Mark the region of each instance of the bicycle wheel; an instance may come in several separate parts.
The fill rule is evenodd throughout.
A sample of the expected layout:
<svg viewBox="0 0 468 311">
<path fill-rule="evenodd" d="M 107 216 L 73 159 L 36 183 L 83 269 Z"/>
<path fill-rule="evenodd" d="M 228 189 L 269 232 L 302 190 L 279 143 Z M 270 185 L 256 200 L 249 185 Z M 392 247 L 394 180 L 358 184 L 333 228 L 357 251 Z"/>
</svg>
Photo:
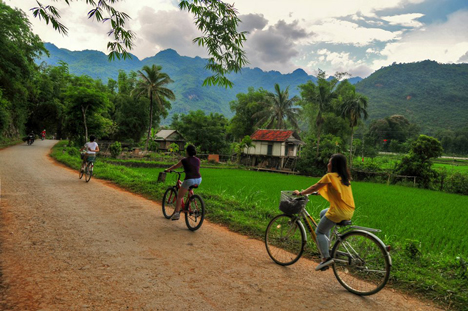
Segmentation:
<svg viewBox="0 0 468 311">
<path fill-rule="evenodd" d="M 185 221 L 187 226 L 189 230 L 194 231 L 200 228 L 204 220 L 205 212 L 205 207 L 203 199 L 198 195 L 194 195 L 190 197 L 189 202 L 188 201 L 189 206 L 186 210 L 185 215 Z"/>
<path fill-rule="evenodd" d="M 276 263 L 284 266 L 293 264 L 302 256 L 306 242 L 306 234 L 304 229 L 300 222 L 296 217 L 284 214 L 277 216 L 271 220 L 267 227 L 265 235 L 265 245 L 268 253 L 272 260 Z"/>
<path fill-rule="evenodd" d="M 93 172 L 92 168 L 93 166 L 92 167 L 92 162 L 88 162 L 87 166 L 86 164 L 85 173 L 85 181 L 88 182 L 91 180 Z"/>
<path fill-rule="evenodd" d="M 390 256 L 382 243 L 374 236 L 366 232 L 360 231 L 353 231 L 343 235 L 335 244 L 330 255 L 334 258 L 333 271 L 339 283 L 349 291 L 358 295 L 371 295 L 380 291 L 386 284 L 390 275 L 391 264 Z"/>
<path fill-rule="evenodd" d="M 173 188 L 172 187 L 167 189 L 163 197 L 162 206 L 162 210 L 163 214 L 166 219 L 170 219 L 174 212 L 176 207 L 177 191 Z"/>
<path fill-rule="evenodd" d="M 84 172 L 81 168 L 80 166 L 79 173 L 79 179 L 83 179 L 82 178 L 84 174 Z"/>
</svg>

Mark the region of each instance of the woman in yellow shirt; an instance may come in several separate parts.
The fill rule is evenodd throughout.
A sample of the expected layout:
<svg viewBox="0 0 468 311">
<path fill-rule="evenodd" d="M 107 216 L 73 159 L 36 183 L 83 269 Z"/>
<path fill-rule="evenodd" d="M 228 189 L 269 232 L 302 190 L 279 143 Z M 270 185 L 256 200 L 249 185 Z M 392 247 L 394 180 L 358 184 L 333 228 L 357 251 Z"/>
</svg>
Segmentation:
<svg viewBox="0 0 468 311">
<path fill-rule="evenodd" d="M 329 172 L 321 178 L 317 183 L 306 189 L 301 191 L 295 190 L 293 194 L 300 195 L 305 195 L 317 192 L 328 201 L 330 202 L 330 208 L 321 211 L 320 216 L 321 219 L 316 229 L 317 241 L 319 249 L 322 255 L 322 262 L 317 266 L 315 270 L 323 270 L 333 263 L 333 259 L 329 256 L 329 237 L 331 229 L 338 223 L 344 220 L 350 220 L 353 215 L 355 206 L 350 182 L 351 176 L 347 166 L 346 157 L 340 154 L 334 154 L 331 157 L 327 166 Z"/>
</svg>

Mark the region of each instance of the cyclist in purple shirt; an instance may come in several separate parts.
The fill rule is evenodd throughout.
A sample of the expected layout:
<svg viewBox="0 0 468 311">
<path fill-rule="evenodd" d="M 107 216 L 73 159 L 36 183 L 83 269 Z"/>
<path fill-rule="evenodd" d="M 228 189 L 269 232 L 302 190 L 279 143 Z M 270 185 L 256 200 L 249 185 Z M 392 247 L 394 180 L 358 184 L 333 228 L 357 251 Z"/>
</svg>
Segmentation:
<svg viewBox="0 0 468 311">
<path fill-rule="evenodd" d="M 190 186 L 195 185 L 199 185 L 202 180 L 200 173 L 200 158 L 195 157 L 196 153 L 196 149 L 194 145 L 189 145 L 186 149 L 187 156 L 181 160 L 176 164 L 165 170 L 167 172 L 179 168 L 183 166 L 185 174 L 185 179 L 180 188 L 178 192 L 176 206 L 175 211 L 171 219 L 174 220 L 178 220 L 180 217 L 180 212 L 182 201 Z"/>
</svg>

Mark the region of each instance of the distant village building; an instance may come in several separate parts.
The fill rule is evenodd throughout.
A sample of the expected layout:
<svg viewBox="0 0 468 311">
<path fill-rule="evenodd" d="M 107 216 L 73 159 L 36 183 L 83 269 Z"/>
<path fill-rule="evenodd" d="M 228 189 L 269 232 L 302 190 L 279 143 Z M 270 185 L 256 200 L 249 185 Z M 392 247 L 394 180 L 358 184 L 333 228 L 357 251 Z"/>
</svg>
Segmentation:
<svg viewBox="0 0 468 311">
<path fill-rule="evenodd" d="M 180 133 L 176 130 L 161 130 L 156 134 L 156 138 L 154 140 L 158 145 L 158 150 L 164 151 L 168 151 L 170 145 L 174 143 L 178 145 L 180 151 L 183 151 L 186 143 L 186 141 Z"/>
<path fill-rule="evenodd" d="M 245 164 L 262 168 L 272 168 L 280 170 L 286 169 L 290 170 L 294 170 L 301 146 L 305 144 L 294 130 L 274 130 L 260 129 L 251 135 L 252 142 L 255 147 L 245 148 L 244 152 L 245 160 L 244 159 Z"/>
</svg>

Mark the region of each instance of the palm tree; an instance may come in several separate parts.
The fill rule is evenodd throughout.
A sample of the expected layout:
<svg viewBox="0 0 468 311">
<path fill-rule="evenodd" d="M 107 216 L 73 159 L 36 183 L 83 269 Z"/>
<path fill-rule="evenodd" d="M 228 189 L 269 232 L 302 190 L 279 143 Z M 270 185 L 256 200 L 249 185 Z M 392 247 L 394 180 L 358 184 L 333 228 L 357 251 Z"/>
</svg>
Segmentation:
<svg viewBox="0 0 468 311">
<path fill-rule="evenodd" d="M 155 100 L 160 111 L 164 111 L 165 108 L 163 104 L 166 99 L 175 100 L 175 94 L 170 90 L 164 86 L 173 82 L 166 73 L 161 72 L 162 67 L 153 64 L 151 67 L 145 65 L 142 69 L 137 72 L 140 79 L 131 94 L 137 97 L 145 95 L 150 99 L 150 117 L 147 138 L 145 147 L 145 151 L 147 151 L 151 130 L 153 123 L 153 100 Z"/>
<path fill-rule="evenodd" d="M 312 81 L 309 81 L 305 84 L 300 86 L 301 90 L 301 95 L 305 101 L 316 105 L 318 111 L 315 119 L 315 123 L 317 132 L 317 136 L 316 157 L 319 158 L 319 151 L 321 134 L 322 126 L 324 122 L 323 114 L 331 108 L 333 100 L 339 98 L 335 91 L 335 87 L 339 81 L 338 79 L 334 78 L 330 81 L 325 80 L 325 72 L 319 72 L 317 84 L 316 86 Z"/>
<path fill-rule="evenodd" d="M 273 128 L 282 129 L 287 127 L 285 119 L 295 128 L 298 128 L 298 114 L 301 109 L 293 106 L 299 101 L 299 97 L 295 96 L 289 99 L 289 86 L 283 92 L 280 88 L 279 84 L 275 84 L 275 93 L 267 93 L 262 104 L 264 105 L 265 109 L 254 114 L 251 118 L 260 118 L 256 125 L 258 126 L 266 124 L 266 128 Z"/>
<path fill-rule="evenodd" d="M 367 119 L 368 115 L 367 110 L 367 98 L 360 94 L 355 92 L 355 87 L 351 86 L 349 90 L 343 97 L 343 101 L 341 107 L 341 114 L 343 118 L 348 119 L 351 128 L 350 149 L 350 157 L 349 162 L 350 167 L 352 167 L 353 152 L 352 151 L 353 145 L 354 127 L 357 126 L 360 119 Z"/>
</svg>

